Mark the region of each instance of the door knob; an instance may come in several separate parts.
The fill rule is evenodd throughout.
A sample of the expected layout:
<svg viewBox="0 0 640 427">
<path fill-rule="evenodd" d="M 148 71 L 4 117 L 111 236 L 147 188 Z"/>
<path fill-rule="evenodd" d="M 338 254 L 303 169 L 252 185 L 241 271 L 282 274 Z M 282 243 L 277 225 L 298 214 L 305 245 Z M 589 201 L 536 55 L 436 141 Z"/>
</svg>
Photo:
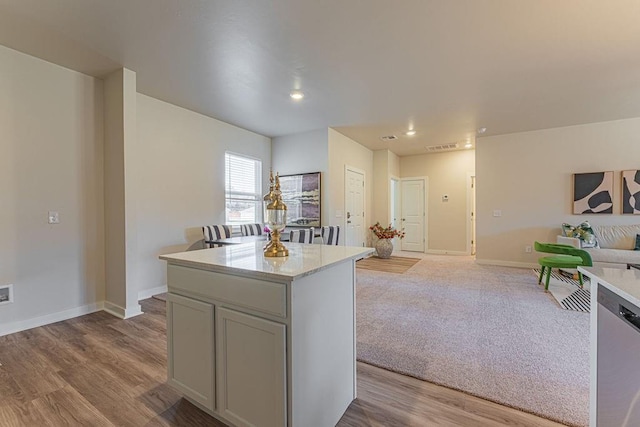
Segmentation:
<svg viewBox="0 0 640 427">
<path fill-rule="evenodd" d="M 348 220 L 351 216 L 350 212 L 347 212 L 347 218 Z"/>
<path fill-rule="evenodd" d="M 404 218 L 402 218 L 402 221 L 406 221 L 406 219 Z"/>
</svg>

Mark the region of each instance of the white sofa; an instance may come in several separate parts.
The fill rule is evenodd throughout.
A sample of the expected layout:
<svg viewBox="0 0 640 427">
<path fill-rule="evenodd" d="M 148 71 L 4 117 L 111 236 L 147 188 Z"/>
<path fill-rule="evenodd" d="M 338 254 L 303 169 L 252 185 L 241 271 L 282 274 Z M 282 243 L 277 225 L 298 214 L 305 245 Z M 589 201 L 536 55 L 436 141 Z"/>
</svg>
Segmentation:
<svg viewBox="0 0 640 427">
<path fill-rule="evenodd" d="M 621 267 L 626 267 L 627 264 L 640 264 L 640 250 L 634 250 L 636 235 L 640 234 L 640 224 L 635 225 L 608 225 L 592 226 L 599 248 L 582 248 L 591 254 L 593 262 L 602 265 Z M 559 235 L 557 238 L 557 243 L 568 244 L 577 248 L 581 248 L 581 241 L 577 238 L 563 236 Z"/>
</svg>

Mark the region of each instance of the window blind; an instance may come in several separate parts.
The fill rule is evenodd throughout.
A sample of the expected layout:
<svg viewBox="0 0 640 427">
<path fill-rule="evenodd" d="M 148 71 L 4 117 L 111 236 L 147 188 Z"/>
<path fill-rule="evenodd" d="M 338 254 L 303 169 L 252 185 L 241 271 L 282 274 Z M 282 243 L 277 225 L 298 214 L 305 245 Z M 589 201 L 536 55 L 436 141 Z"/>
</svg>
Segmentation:
<svg viewBox="0 0 640 427">
<path fill-rule="evenodd" d="M 262 212 L 261 205 L 262 200 L 261 191 L 261 161 L 259 160 L 230 153 L 225 153 L 225 207 L 226 221 L 229 224 L 262 223 L 261 212 Z"/>
</svg>

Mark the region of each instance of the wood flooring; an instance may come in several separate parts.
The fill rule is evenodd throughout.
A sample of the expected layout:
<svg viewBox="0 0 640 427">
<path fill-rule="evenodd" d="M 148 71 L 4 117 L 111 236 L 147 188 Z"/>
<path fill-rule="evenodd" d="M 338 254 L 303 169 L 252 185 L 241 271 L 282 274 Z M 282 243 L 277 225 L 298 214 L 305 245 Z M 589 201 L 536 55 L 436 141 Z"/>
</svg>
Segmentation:
<svg viewBox="0 0 640 427">
<path fill-rule="evenodd" d="M 356 262 L 356 267 L 362 269 L 378 271 L 401 274 L 405 272 L 418 262 L 421 260 L 417 258 L 413 258 L 392 256 L 390 258 L 384 259 L 373 256 L 372 257 L 364 258 Z"/>
<path fill-rule="evenodd" d="M 145 314 L 123 321 L 103 312 L 96 313 L 6 336 L 0 339 L 0 426 L 56 426 L 220 426 L 224 425 L 195 407 L 166 385 L 166 345 L 165 302 L 155 299 L 141 301 Z M 340 421 L 339 426 L 559 426 L 555 423 L 449 389 L 359 363 L 358 368 L 358 397 Z"/>
</svg>

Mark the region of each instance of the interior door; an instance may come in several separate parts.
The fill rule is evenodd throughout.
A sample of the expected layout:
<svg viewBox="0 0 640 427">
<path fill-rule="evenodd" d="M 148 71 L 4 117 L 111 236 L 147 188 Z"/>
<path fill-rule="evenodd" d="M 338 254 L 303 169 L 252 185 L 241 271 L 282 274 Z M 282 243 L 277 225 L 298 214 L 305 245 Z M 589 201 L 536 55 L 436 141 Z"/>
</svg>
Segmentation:
<svg viewBox="0 0 640 427">
<path fill-rule="evenodd" d="M 346 215 L 346 237 L 345 241 L 347 246 L 364 246 L 364 231 L 363 227 L 364 217 L 364 174 L 354 170 L 346 169 L 345 176 L 345 189 L 346 199 L 345 203 Z"/>
<path fill-rule="evenodd" d="M 401 247 L 403 251 L 411 251 L 424 252 L 425 248 L 425 223 L 426 219 L 425 210 L 425 180 L 421 178 L 417 179 L 407 179 L 401 181 L 401 223 L 405 233 L 405 237 L 401 241 Z"/>
</svg>

